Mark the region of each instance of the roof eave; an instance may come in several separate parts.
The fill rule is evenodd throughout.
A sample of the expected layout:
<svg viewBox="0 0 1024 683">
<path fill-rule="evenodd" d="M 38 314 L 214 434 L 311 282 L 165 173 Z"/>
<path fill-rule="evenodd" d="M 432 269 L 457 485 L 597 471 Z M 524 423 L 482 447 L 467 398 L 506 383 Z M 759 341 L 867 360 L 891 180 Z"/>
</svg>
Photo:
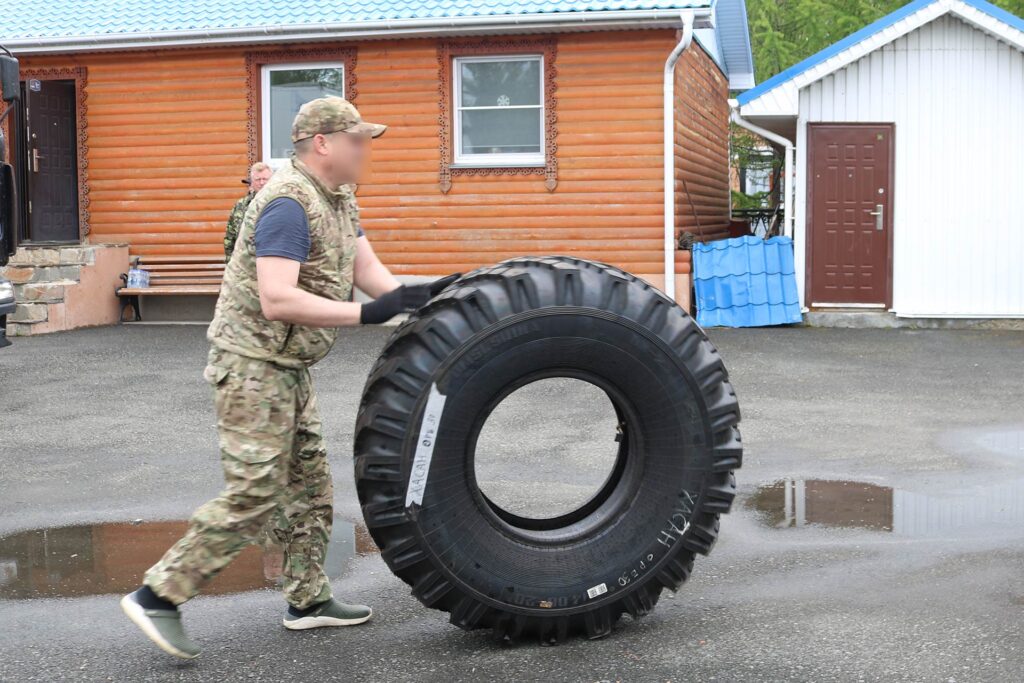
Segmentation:
<svg viewBox="0 0 1024 683">
<path fill-rule="evenodd" d="M 5 47 L 20 55 L 191 47 L 355 39 L 365 40 L 398 37 L 422 37 L 458 35 L 610 30 L 634 28 L 678 28 L 681 24 L 680 14 L 692 12 L 698 20 L 710 17 L 712 10 L 708 5 L 667 10 L 624 10 L 461 17 L 441 19 L 437 18 L 272 26 L 266 27 L 188 30 L 126 35 L 121 34 L 4 40 Z"/>
<path fill-rule="evenodd" d="M 722 22 L 724 17 L 727 24 L 731 27 L 730 31 L 733 42 L 733 50 L 722 46 L 724 61 L 726 66 L 724 70 L 729 78 L 729 87 L 730 91 L 746 90 L 752 88 L 756 85 L 748 16 L 745 0 L 734 0 L 730 2 L 723 0 L 713 0 L 716 14 L 716 21 Z M 735 40 L 740 40 L 740 49 L 735 48 Z"/>
<path fill-rule="evenodd" d="M 738 73 L 730 74 L 729 85 L 729 89 L 732 91 L 740 91 L 749 89 L 755 87 L 756 83 L 754 73 L 750 72 L 742 72 Z"/>
</svg>

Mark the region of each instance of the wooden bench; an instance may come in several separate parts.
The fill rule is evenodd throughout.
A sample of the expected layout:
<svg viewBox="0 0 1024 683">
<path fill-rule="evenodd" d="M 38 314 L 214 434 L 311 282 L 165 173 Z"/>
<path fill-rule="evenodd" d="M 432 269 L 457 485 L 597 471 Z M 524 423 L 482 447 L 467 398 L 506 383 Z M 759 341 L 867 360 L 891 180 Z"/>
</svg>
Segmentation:
<svg viewBox="0 0 1024 683">
<path fill-rule="evenodd" d="M 141 321 L 139 296 L 194 295 L 218 295 L 223 276 L 225 264 L 222 256 L 197 256 L 193 255 L 171 256 L 154 256 L 138 256 L 133 259 L 133 267 L 148 271 L 150 275 L 150 286 L 145 288 L 127 288 L 128 274 L 120 274 L 124 285 L 115 290 L 121 302 L 120 320 L 124 321 L 125 309 L 132 308 L 134 312 L 134 321 Z"/>
</svg>

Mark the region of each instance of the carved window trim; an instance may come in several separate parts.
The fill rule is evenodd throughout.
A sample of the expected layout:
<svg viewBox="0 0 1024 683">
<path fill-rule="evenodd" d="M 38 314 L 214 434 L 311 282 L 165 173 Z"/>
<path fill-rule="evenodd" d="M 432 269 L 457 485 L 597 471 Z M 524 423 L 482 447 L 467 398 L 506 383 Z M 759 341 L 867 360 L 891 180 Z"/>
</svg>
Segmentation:
<svg viewBox="0 0 1024 683">
<path fill-rule="evenodd" d="M 90 232 L 90 206 L 88 169 L 87 86 L 87 68 L 83 66 L 51 67 L 21 68 L 19 77 L 22 82 L 30 79 L 45 80 L 73 80 L 75 84 L 76 112 L 76 142 L 79 231 L 79 241 L 83 240 Z M 7 140 L 13 140 L 10 117 L 4 123 Z M 16 153 L 20 156 L 23 150 L 15 149 Z"/>
<path fill-rule="evenodd" d="M 557 41 L 555 37 L 543 37 L 511 38 L 476 40 L 439 40 L 437 50 L 439 73 L 439 132 L 440 154 L 439 186 L 442 193 L 450 192 L 453 177 L 463 175 L 543 175 L 547 191 L 554 191 L 557 185 L 557 156 L 556 65 Z M 453 120 L 454 100 L 452 70 L 453 58 L 480 55 L 512 55 L 517 54 L 542 54 L 544 67 L 545 161 L 544 166 L 508 166 L 454 167 Z"/>
<path fill-rule="evenodd" d="M 262 98 L 262 79 L 261 74 L 263 66 L 287 63 L 334 62 L 343 64 L 345 83 L 345 99 L 354 103 L 358 94 L 355 76 L 357 51 L 355 47 L 322 47 L 293 50 L 280 50 L 253 52 L 246 53 L 247 91 L 247 125 L 248 159 L 250 165 L 259 160 L 262 130 L 261 122 Z"/>
</svg>

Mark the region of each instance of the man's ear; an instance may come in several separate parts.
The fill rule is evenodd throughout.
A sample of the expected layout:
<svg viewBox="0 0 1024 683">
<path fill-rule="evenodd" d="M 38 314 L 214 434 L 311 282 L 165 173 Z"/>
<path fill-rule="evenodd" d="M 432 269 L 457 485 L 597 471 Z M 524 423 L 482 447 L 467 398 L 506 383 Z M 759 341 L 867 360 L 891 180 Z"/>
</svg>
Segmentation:
<svg viewBox="0 0 1024 683">
<path fill-rule="evenodd" d="M 329 152 L 327 145 L 327 137 L 322 134 L 317 134 L 313 139 L 314 147 L 317 152 L 322 155 L 327 155 Z"/>
</svg>

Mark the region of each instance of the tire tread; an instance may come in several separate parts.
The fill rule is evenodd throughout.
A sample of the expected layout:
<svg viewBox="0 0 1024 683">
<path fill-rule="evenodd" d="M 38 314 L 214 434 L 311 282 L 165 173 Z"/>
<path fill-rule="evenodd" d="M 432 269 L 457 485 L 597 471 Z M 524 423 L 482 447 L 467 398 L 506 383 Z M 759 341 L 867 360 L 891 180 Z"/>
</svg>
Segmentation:
<svg viewBox="0 0 1024 683">
<path fill-rule="evenodd" d="M 492 627 L 495 639 L 505 642 L 533 636 L 543 642 L 559 642 L 577 633 L 593 639 L 608 635 L 623 613 L 636 620 L 655 608 L 663 589 L 678 590 L 691 574 L 695 555 L 710 553 L 718 536 L 720 515 L 730 511 L 736 488 L 733 472 L 742 464 L 742 441 L 737 427 L 741 413 L 723 361 L 701 328 L 663 293 L 637 277 L 606 264 L 572 257 L 519 257 L 468 273 L 395 329 L 367 379 L 356 425 L 355 464 L 357 491 L 368 528 L 392 571 L 412 587 L 412 593 L 426 606 L 449 612 L 451 622 L 463 629 Z M 674 547 L 674 554 L 643 582 L 620 599 L 580 614 L 539 616 L 503 611 L 463 593 L 437 569 L 417 541 L 414 517 L 404 509 L 401 446 L 420 398 L 429 387 L 433 371 L 466 341 L 506 317 L 544 306 L 589 306 L 632 319 L 659 337 L 690 370 L 706 403 L 713 434 L 713 459 L 688 532 Z M 585 288 L 583 273 L 596 270 L 601 276 L 597 290 Z M 545 304 L 540 283 L 544 281 L 554 299 Z"/>
</svg>

